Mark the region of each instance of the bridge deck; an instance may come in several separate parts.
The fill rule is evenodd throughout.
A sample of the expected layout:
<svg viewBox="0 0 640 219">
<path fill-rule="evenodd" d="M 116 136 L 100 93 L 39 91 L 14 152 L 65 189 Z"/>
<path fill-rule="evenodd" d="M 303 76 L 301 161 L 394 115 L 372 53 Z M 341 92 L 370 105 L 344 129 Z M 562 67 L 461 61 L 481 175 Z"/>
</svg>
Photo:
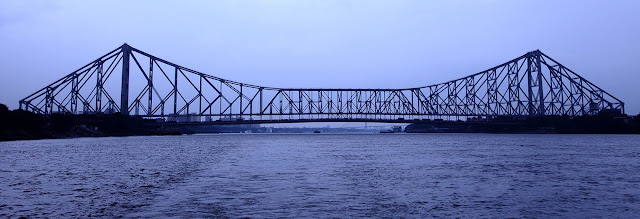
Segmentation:
<svg viewBox="0 0 640 219">
<path fill-rule="evenodd" d="M 471 124 L 485 124 L 489 123 L 512 124 L 517 124 L 517 122 L 511 121 L 491 121 L 487 120 L 469 121 L 463 121 L 459 120 L 455 121 L 447 120 L 426 120 L 428 119 L 420 120 L 416 119 L 412 120 L 396 119 L 280 119 L 276 120 L 252 120 L 230 121 L 221 121 L 199 122 L 163 122 L 151 123 L 148 125 L 157 126 L 196 126 L 219 125 L 227 125 L 250 124 L 269 124 L 292 123 L 305 123 L 328 122 L 354 122 L 386 123 L 407 124 L 411 123 L 428 124 L 458 124 L 462 123 Z"/>
</svg>

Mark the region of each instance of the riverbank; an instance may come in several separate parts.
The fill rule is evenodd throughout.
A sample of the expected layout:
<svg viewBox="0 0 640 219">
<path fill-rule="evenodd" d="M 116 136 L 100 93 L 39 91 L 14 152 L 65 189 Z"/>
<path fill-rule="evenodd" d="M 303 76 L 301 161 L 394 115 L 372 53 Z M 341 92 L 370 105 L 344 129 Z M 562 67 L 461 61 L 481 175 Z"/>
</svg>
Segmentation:
<svg viewBox="0 0 640 219">
<path fill-rule="evenodd" d="M 139 135 L 171 135 L 182 134 L 181 130 L 163 130 L 151 129 L 147 125 L 154 122 L 153 120 L 146 120 L 140 117 L 131 117 L 118 114 L 100 114 L 82 115 L 60 114 L 42 115 L 22 110 L 17 110 L 9 111 L 4 107 L 0 107 L 0 141 L 24 140 L 47 139 L 82 137 L 130 136 Z"/>
<path fill-rule="evenodd" d="M 4 105 L 0 104 L 0 141 L 50 139 L 84 137 L 128 136 L 147 135 L 175 135 L 199 133 L 237 133 L 241 132 L 268 133 L 300 133 L 304 132 L 313 133 L 353 132 L 361 130 L 321 128 L 274 128 L 243 125 L 176 127 L 172 128 L 159 126 L 156 121 L 133 116 L 124 116 L 120 114 L 82 114 L 78 115 L 66 114 L 57 114 L 43 115 L 21 110 L 9 111 Z M 411 133 L 535 133 L 558 134 L 640 134 L 640 116 L 613 115 L 603 114 L 604 115 L 573 117 L 561 116 L 527 117 L 497 117 L 489 119 L 471 119 L 467 121 L 453 121 L 419 120 L 406 127 L 405 131 Z"/>
<path fill-rule="evenodd" d="M 566 116 L 523 117 L 509 117 L 505 116 L 488 119 L 473 119 L 466 121 L 430 121 L 415 123 L 406 127 L 405 131 L 411 133 L 516 133 L 539 134 L 640 134 L 640 115 L 636 116 L 618 115 L 603 114 L 599 115 L 574 117 Z"/>
</svg>

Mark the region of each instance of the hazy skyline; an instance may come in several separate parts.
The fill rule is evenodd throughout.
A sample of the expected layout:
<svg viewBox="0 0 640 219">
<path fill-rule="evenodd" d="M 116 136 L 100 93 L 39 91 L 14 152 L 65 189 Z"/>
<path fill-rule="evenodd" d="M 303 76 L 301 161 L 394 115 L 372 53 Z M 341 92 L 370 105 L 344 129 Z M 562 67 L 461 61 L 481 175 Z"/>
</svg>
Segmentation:
<svg viewBox="0 0 640 219">
<path fill-rule="evenodd" d="M 273 87 L 330 88 L 397 88 L 416 87 L 444 82 L 482 71 L 533 50 L 539 49 L 626 103 L 626 113 L 633 115 L 640 113 L 640 86 L 636 85 L 640 77 L 634 65 L 640 58 L 640 28 L 637 23 L 640 19 L 640 2 L 636 1 L 413 1 L 352 1 L 342 0 L 310 1 L 177 1 L 17 1 L 0 1 L 0 73 L 0 102 L 16 109 L 19 100 L 126 42 L 134 47 L 181 65 L 225 79 Z"/>
</svg>

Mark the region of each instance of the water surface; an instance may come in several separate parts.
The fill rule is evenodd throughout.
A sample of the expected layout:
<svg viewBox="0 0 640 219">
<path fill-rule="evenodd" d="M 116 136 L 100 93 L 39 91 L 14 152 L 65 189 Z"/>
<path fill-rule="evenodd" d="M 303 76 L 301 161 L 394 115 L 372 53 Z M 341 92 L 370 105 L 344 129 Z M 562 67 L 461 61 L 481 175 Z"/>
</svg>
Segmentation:
<svg viewBox="0 0 640 219">
<path fill-rule="evenodd" d="M 0 216 L 65 217 L 279 217 L 508 217 L 614 217 L 631 218 L 640 214 L 640 135 L 509 135 L 487 134 L 218 134 L 212 135 L 93 138 L 0 142 Z"/>
</svg>

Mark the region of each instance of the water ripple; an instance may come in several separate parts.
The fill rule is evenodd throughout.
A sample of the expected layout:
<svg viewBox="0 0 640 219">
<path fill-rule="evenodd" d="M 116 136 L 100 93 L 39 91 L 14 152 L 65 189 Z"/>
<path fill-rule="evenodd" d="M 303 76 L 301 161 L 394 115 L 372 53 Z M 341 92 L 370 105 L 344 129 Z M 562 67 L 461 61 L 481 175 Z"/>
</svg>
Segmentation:
<svg viewBox="0 0 640 219">
<path fill-rule="evenodd" d="M 225 217 L 408 217 L 412 218 L 427 217 L 616 217 L 629 218 L 640 215 L 640 135 L 503 135 L 481 134 L 269 134 L 103 138 L 89 138 L 31 141 L 0 142 L 0 217 Z"/>
</svg>

